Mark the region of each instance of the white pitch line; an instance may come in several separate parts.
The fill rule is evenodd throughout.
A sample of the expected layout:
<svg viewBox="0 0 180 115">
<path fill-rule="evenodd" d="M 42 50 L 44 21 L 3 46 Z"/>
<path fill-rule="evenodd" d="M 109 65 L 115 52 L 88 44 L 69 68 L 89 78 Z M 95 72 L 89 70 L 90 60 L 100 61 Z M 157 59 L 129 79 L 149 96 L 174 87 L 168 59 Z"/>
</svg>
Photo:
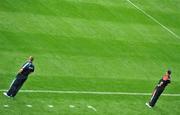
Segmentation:
<svg viewBox="0 0 180 115">
<path fill-rule="evenodd" d="M 180 36 L 179 36 L 175 33 L 172 31 L 167 27 L 162 24 L 156 19 L 147 13 L 139 7 L 129 0 L 125 0 L 127 1 L 137 9 L 147 16 L 148 17 L 158 24 L 163 28 L 173 35 L 174 36 L 179 39 L 180 39 Z"/>
<path fill-rule="evenodd" d="M 32 108 L 32 105 L 26 105 L 27 107 Z"/>
<path fill-rule="evenodd" d="M 143 96 L 148 96 L 153 94 L 151 93 L 143 93 L 129 92 L 105 92 L 91 91 L 62 91 L 48 90 L 20 90 L 20 92 L 25 93 L 48 93 L 63 94 L 88 94 L 103 95 L 128 95 Z M 175 96 L 179 97 L 180 95 L 180 94 L 161 94 L 164 96 Z M 0 92 L 3 92 L 7 90 L 2 90 L 4 89 L 0 90 Z"/>
<path fill-rule="evenodd" d="M 94 106 L 88 105 L 87 106 L 88 108 L 93 110 L 96 111 L 97 111 L 96 108 L 92 107 Z"/>
<path fill-rule="evenodd" d="M 49 108 L 53 108 L 55 106 L 51 105 L 48 105 Z"/>
<path fill-rule="evenodd" d="M 4 105 L 5 108 L 8 108 L 10 106 L 8 105 Z"/>
<path fill-rule="evenodd" d="M 73 105 L 69 105 L 70 108 L 75 108 L 75 106 Z"/>
</svg>

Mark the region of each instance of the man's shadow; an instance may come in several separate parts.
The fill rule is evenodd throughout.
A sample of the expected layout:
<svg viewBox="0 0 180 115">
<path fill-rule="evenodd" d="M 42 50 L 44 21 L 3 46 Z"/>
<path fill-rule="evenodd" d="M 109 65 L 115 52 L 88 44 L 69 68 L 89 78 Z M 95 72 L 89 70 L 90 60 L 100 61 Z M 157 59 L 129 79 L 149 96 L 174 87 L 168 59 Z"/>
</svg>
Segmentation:
<svg viewBox="0 0 180 115">
<path fill-rule="evenodd" d="M 162 115 L 167 115 L 166 111 L 164 111 L 164 109 L 157 106 L 153 108 L 153 112 L 154 111 L 161 114 Z"/>
</svg>

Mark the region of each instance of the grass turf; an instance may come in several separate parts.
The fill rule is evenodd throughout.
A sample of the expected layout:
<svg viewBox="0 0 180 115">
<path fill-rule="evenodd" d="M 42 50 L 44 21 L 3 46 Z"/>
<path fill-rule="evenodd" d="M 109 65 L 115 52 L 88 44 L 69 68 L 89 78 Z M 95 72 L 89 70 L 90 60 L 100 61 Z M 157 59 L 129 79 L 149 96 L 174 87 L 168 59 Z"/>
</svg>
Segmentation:
<svg viewBox="0 0 180 115">
<path fill-rule="evenodd" d="M 168 32 L 159 25 L 150 19 L 125 0 L 111 0 L 113 1 L 95 0 L 56 0 L 52 1 L 48 0 L 29 0 L 25 1 L 15 0 L 0 0 L 0 52 L 1 61 L 0 63 L 1 89 L 7 89 L 16 72 L 27 56 L 31 55 L 35 56 L 35 60 L 36 70 L 25 84 L 23 89 L 60 90 L 98 91 L 142 92 L 151 92 L 155 85 L 167 68 L 171 68 L 173 72 L 172 84 L 168 87 L 165 93 L 179 93 L 180 80 L 179 75 L 180 64 L 178 63 L 180 58 L 180 40 Z M 107 114 L 170 114 L 174 115 L 179 113 L 179 97 L 161 97 L 156 107 L 152 111 L 145 107 L 145 103 L 149 98 L 149 96 L 125 96 L 121 95 L 117 96 L 111 95 L 81 95 L 63 94 L 19 93 L 15 100 L 6 99 L 2 95 L 1 99 L 0 112 L 3 114 L 36 114 L 40 113 L 45 114 L 96 114 L 100 115 Z M 170 29 L 178 35 L 180 32 L 179 11 L 180 6 L 178 0 L 170 1 L 149 0 L 141 1 L 133 0 L 134 3 Z M 97 110 L 97 112 L 87 108 L 88 104 L 94 106 Z M 76 108 L 72 109 L 69 108 L 70 103 L 76 105 Z M 54 108 L 47 108 L 48 103 L 54 105 Z M 32 108 L 25 107 L 26 104 L 33 104 Z M 4 108 L 5 103 L 11 106 L 8 108 Z"/>
</svg>

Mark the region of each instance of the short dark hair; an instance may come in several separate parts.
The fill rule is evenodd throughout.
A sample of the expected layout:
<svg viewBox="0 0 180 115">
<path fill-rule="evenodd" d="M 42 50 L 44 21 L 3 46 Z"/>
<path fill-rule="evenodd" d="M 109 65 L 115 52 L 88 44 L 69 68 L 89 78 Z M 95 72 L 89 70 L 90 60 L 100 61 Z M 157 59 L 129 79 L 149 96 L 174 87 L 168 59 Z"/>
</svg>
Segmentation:
<svg viewBox="0 0 180 115">
<path fill-rule="evenodd" d="M 171 70 L 169 70 L 166 72 L 170 75 L 171 74 Z"/>
</svg>

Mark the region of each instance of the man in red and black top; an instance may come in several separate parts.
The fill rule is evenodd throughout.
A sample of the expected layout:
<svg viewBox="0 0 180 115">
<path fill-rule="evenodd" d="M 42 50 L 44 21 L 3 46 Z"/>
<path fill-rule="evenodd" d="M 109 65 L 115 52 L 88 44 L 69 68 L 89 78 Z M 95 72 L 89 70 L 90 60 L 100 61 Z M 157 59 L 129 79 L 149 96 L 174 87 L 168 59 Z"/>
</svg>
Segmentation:
<svg viewBox="0 0 180 115">
<path fill-rule="evenodd" d="M 147 106 L 151 108 L 154 107 L 159 97 L 164 90 L 167 85 L 171 82 L 171 70 L 168 70 L 164 76 L 163 75 L 162 80 L 161 78 L 158 84 L 155 88 L 153 94 L 152 92 L 152 96 L 149 102 L 150 103 L 146 103 Z"/>
</svg>

